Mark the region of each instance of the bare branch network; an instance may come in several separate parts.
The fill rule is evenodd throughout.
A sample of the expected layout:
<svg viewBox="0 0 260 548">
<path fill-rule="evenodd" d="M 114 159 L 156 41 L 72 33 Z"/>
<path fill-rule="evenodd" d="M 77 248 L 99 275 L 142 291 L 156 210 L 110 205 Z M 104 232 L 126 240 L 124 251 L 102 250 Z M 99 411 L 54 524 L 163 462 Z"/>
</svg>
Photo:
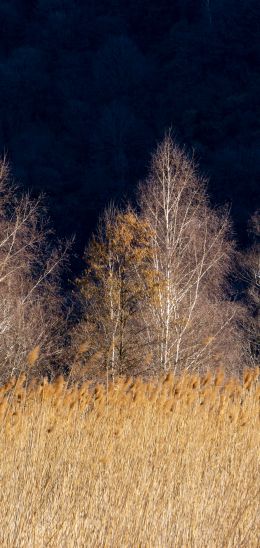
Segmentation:
<svg viewBox="0 0 260 548">
<path fill-rule="evenodd" d="M 64 326 L 64 315 L 62 309 L 62 301 L 59 289 L 59 272 L 65 258 L 67 245 L 54 248 L 49 243 L 49 230 L 44 214 L 42 199 L 34 200 L 27 194 L 19 197 L 17 190 L 11 183 L 8 164 L 5 159 L 0 164 L 0 297 L 1 301 L 0 314 L 0 378 L 6 378 L 11 375 L 17 375 L 27 367 L 27 355 L 34 347 L 39 346 L 41 350 L 34 375 L 45 374 L 50 371 L 52 363 L 57 362 L 63 352 L 62 333 Z"/>
<path fill-rule="evenodd" d="M 152 159 L 150 172 L 146 181 L 140 185 L 138 199 L 139 207 L 137 212 L 129 208 L 122 212 L 113 207 L 106 211 L 96 236 L 92 239 L 86 252 L 86 271 L 79 282 L 86 304 L 85 320 L 81 326 L 81 336 L 85 343 L 80 362 L 84 365 L 86 372 L 97 368 L 97 361 L 106 376 L 129 373 L 136 374 L 141 372 L 149 375 L 159 371 L 204 370 L 211 366 L 218 367 L 223 363 L 230 372 L 239 369 L 243 358 L 242 345 L 243 336 L 237 322 L 243 312 L 242 307 L 231 300 L 228 282 L 235 252 L 228 212 L 222 209 L 212 209 L 207 198 L 205 181 L 198 177 L 195 164 L 173 141 L 169 134 L 158 147 Z"/>
</svg>

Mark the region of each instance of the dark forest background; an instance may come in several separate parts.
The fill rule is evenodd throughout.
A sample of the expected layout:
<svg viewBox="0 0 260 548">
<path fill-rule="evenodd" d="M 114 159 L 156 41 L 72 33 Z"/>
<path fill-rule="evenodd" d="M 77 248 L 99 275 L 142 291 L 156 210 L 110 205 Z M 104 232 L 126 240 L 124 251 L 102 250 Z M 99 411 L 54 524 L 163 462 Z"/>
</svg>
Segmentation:
<svg viewBox="0 0 260 548">
<path fill-rule="evenodd" d="M 121 200 L 134 195 L 138 181 L 146 175 L 151 153 L 168 128 L 172 127 L 178 142 L 194 149 L 202 172 L 210 178 L 209 190 L 213 204 L 229 201 L 238 237 L 243 246 L 246 242 L 246 224 L 257 205 L 260 164 L 259 147 L 259 38 L 260 0 L 148 0 L 109 0 L 0 0 L 1 45 L 0 50 L 0 149 L 10 159 L 16 180 L 34 193 L 46 192 L 51 216 L 60 235 L 77 234 L 76 248 L 81 252 L 105 204 L 112 200 Z"/>
</svg>

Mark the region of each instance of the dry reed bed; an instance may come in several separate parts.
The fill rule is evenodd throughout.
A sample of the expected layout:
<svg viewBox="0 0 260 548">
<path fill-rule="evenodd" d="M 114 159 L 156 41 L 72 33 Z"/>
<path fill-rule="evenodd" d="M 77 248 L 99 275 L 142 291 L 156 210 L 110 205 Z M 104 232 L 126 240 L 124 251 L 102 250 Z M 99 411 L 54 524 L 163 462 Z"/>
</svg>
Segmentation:
<svg viewBox="0 0 260 548">
<path fill-rule="evenodd" d="M 84 547 L 88 546 L 211 547 L 257 547 L 259 539 L 259 406 L 260 388 L 258 378 L 259 370 L 245 371 L 243 383 L 231 378 L 225 382 L 221 370 L 214 379 L 209 372 L 202 378 L 186 375 L 177 380 L 171 375 L 157 383 L 145 383 L 140 380 L 121 379 L 107 387 L 100 385 L 91 391 L 88 382 L 79 387 L 68 387 L 62 377 L 50 384 L 45 380 L 37 384 L 27 384 L 25 378 L 13 379 L 0 389 L 0 476 L 1 482 L 0 545 L 4 547 Z"/>
</svg>

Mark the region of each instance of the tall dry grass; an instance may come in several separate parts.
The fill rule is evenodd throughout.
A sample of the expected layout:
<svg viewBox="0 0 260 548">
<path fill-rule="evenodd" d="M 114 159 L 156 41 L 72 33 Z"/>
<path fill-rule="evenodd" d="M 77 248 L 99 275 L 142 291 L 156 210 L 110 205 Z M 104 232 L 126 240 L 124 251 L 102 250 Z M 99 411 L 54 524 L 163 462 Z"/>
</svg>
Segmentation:
<svg viewBox="0 0 260 548">
<path fill-rule="evenodd" d="M 90 387 L 87 383 L 79 387 L 68 387 L 61 376 L 52 385 L 45 381 L 28 385 L 25 377 L 10 380 L 0 391 L 0 480 L 0 546 L 5 547 L 137 547 L 259 547 L 259 406 L 260 388 L 257 378 L 259 371 L 246 371 L 242 384 L 234 379 L 224 381 L 222 371 L 214 379 L 210 373 L 202 378 L 187 376 L 177 379 L 169 375 L 166 379 L 148 384 L 140 380 L 118 379 L 114 385 Z"/>
</svg>

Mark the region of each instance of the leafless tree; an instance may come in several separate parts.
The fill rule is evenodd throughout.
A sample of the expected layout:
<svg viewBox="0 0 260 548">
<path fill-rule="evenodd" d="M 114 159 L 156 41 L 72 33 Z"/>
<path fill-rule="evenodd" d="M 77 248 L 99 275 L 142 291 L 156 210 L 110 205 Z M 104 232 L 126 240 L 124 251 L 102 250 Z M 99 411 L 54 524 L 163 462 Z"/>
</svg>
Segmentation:
<svg viewBox="0 0 260 548">
<path fill-rule="evenodd" d="M 148 180 L 140 186 L 139 200 L 142 219 L 148 221 L 153 231 L 153 264 L 158 276 L 157 299 L 147 299 L 146 306 L 150 313 L 146 315 L 147 336 L 150 340 L 155 363 L 164 371 L 186 369 L 190 370 L 205 368 L 222 363 L 230 370 L 239 368 L 241 357 L 241 340 L 237 325 L 237 319 L 241 309 L 229 298 L 228 280 L 234 254 L 234 245 L 230 235 L 230 223 L 227 211 L 211 208 L 207 197 L 205 181 L 198 176 L 195 164 L 173 141 L 168 134 L 154 155 Z"/>
<path fill-rule="evenodd" d="M 241 253 L 240 258 L 240 263 L 243 282 L 246 282 L 246 299 L 248 310 L 248 314 L 243 323 L 244 328 L 247 335 L 248 347 L 249 355 L 251 363 L 254 365 L 259 362 L 260 342 L 260 247 L 259 243 L 260 231 L 260 212 L 258 209 L 251 218 L 249 225 L 249 230 L 252 241 L 252 245 L 245 253 Z"/>
<path fill-rule="evenodd" d="M 33 199 L 27 194 L 21 196 L 10 180 L 9 167 L 5 159 L 0 162 L 0 377 L 1 381 L 10 375 L 17 375 L 22 371 L 31 367 L 33 374 L 51 373 L 53 365 L 57 364 L 64 350 L 62 339 L 65 319 L 59 287 L 60 268 L 66 254 L 66 246 L 53 248 L 49 242 L 49 232 L 42 201 Z M 27 363 L 27 357 L 31 350 L 38 347 L 36 363 Z"/>
</svg>

